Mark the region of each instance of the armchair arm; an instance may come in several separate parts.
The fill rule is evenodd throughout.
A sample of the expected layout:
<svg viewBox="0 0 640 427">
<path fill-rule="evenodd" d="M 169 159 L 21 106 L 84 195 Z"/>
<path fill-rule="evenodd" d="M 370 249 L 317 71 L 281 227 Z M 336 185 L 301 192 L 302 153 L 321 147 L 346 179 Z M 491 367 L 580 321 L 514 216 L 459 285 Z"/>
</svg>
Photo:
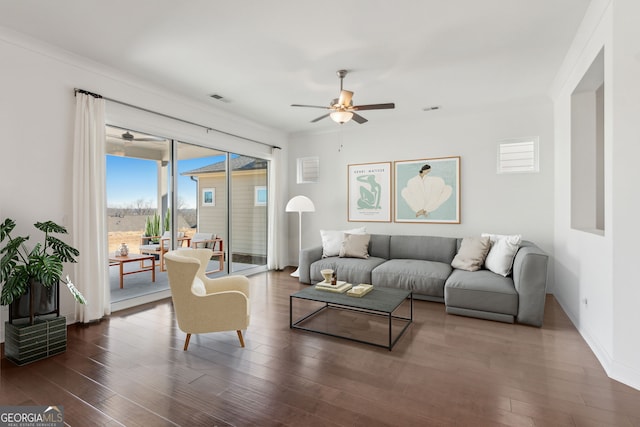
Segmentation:
<svg viewBox="0 0 640 427">
<path fill-rule="evenodd" d="M 211 243 L 215 241 L 213 240 L 199 240 L 195 241 L 191 241 L 189 245 L 189 247 L 194 248 L 192 249 L 202 248 L 206 248 L 208 243 Z M 199 246 L 202 245 L 204 246 Z"/>
<path fill-rule="evenodd" d="M 178 237 L 177 239 L 178 245 L 176 246 L 181 247 L 182 247 L 183 242 L 186 242 L 186 247 L 190 247 L 191 245 L 191 237 L 185 236 L 181 237 Z"/>
<path fill-rule="evenodd" d="M 216 252 L 216 244 L 220 245 L 218 251 L 223 251 L 223 242 L 222 238 L 217 237 L 212 239 L 200 240 L 195 241 L 191 240 L 188 246 L 195 249 L 200 248 L 206 248 L 210 242 L 212 244 L 210 249 Z"/>
<path fill-rule="evenodd" d="M 162 237 L 160 236 L 141 236 L 140 244 L 143 245 L 149 244 L 150 241 L 155 239 L 159 239 Z"/>
<path fill-rule="evenodd" d="M 171 250 L 170 249 L 169 243 L 171 239 L 169 238 L 160 238 L 160 243 L 159 241 L 160 249 L 160 250 L 165 251 Z"/>
<path fill-rule="evenodd" d="M 226 276 L 224 277 L 211 279 L 206 277 L 203 281 L 207 295 L 228 291 L 238 291 L 245 295 L 247 298 L 250 297 L 250 293 L 249 280 L 244 276 Z"/>
</svg>

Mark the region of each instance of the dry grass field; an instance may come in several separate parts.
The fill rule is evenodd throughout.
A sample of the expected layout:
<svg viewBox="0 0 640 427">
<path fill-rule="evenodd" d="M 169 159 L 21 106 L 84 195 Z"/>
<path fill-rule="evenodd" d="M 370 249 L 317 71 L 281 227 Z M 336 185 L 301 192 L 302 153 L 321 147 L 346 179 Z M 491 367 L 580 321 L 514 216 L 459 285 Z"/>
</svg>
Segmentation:
<svg viewBox="0 0 640 427">
<path fill-rule="evenodd" d="M 144 229 L 146 216 L 131 215 L 122 217 L 108 216 L 108 247 L 109 253 L 113 253 L 119 248 L 122 243 L 126 243 L 132 253 L 138 253 L 138 248 L 141 243 L 141 237 L 144 233 Z M 191 236 L 195 232 L 184 219 L 179 218 L 178 223 L 179 227 L 179 231 L 184 232 L 186 236 Z"/>
</svg>

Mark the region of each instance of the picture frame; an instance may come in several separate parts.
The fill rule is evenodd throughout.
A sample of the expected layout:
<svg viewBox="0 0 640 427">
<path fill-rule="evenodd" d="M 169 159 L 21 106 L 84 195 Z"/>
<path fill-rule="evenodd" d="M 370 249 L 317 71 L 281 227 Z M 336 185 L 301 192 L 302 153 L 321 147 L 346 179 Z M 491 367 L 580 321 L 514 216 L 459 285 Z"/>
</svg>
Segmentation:
<svg viewBox="0 0 640 427">
<path fill-rule="evenodd" d="M 392 186 L 391 162 L 379 162 L 375 163 L 348 164 L 348 222 L 391 222 Z"/>
<path fill-rule="evenodd" d="M 212 207 L 215 206 L 215 188 L 203 188 L 202 191 L 202 206 Z"/>
<path fill-rule="evenodd" d="M 437 223 L 460 224 L 460 155 L 451 157 L 427 158 L 394 162 L 395 202 L 394 201 L 395 222 L 418 223 Z"/>
</svg>

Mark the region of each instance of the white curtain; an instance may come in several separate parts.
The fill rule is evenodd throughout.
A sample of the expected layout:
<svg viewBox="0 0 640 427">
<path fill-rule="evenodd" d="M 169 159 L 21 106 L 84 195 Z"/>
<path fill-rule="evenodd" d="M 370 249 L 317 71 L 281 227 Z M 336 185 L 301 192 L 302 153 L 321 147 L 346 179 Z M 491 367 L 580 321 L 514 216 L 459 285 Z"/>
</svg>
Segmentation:
<svg viewBox="0 0 640 427">
<path fill-rule="evenodd" d="M 275 148 L 272 151 L 272 159 L 269 172 L 268 221 L 269 219 L 268 230 L 267 267 L 271 270 L 278 270 L 283 268 L 284 253 L 286 249 L 283 245 L 288 241 L 283 236 L 284 230 L 284 209 L 285 203 L 282 189 L 285 188 L 284 167 L 282 160 L 282 150 Z"/>
<path fill-rule="evenodd" d="M 104 99 L 77 92 L 76 99 L 73 170 L 73 227 L 74 245 L 80 252 L 72 280 L 88 301 L 86 305 L 76 304 L 76 320 L 85 323 L 102 318 L 110 313 L 110 294 L 108 270 L 108 250 L 106 242 L 107 229 L 106 220 L 106 193 L 105 184 L 106 170 L 105 147 L 105 104 Z"/>
</svg>

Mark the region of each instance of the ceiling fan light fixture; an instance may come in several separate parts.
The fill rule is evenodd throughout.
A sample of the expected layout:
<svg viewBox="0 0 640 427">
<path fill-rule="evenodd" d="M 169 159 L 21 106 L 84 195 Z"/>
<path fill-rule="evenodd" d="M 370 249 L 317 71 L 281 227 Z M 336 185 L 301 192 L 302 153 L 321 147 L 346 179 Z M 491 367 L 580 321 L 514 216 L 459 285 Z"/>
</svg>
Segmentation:
<svg viewBox="0 0 640 427">
<path fill-rule="evenodd" d="M 348 111 L 335 111 L 331 113 L 330 114 L 331 119 L 337 123 L 342 124 L 343 124 L 349 121 L 353 117 L 353 113 Z"/>
</svg>

